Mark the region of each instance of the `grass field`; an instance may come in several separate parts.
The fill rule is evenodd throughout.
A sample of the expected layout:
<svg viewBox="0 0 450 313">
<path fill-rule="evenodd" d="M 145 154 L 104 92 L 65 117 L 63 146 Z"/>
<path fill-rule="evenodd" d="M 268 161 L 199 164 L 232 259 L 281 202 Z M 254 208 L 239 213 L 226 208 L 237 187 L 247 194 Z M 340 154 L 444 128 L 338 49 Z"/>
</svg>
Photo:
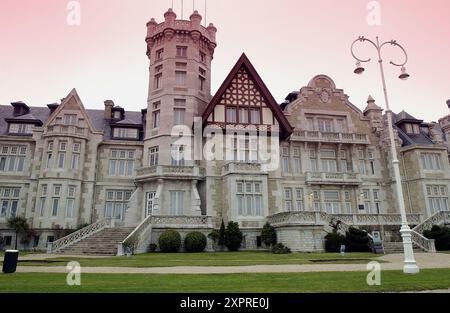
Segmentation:
<svg viewBox="0 0 450 313">
<path fill-rule="evenodd" d="M 176 253 L 172 254 L 162 253 L 151 253 L 125 257 L 89 258 L 70 258 L 62 257 L 47 259 L 53 263 L 29 262 L 18 264 L 22 266 L 40 266 L 64 266 L 70 261 L 78 261 L 82 266 L 91 267 L 160 267 L 183 266 L 230 266 L 253 265 L 295 264 L 332 263 L 367 263 L 375 259 L 380 256 L 372 253 L 348 253 L 342 256 L 338 253 L 297 253 L 278 255 L 268 252 L 217 252 L 213 253 Z"/>
<path fill-rule="evenodd" d="M 450 288 L 450 269 L 435 269 L 431 270 L 422 270 L 418 275 L 406 275 L 399 271 L 382 271 L 381 276 L 381 286 L 369 286 L 366 282 L 366 272 L 328 272 L 260 274 L 223 274 L 189 275 L 137 274 L 81 274 L 81 286 L 67 286 L 65 274 L 30 273 L 0 274 L 0 293 L 11 292 L 29 292 L 33 293 L 58 292 L 76 293 L 80 292 L 95 293 L 123 292 L 154 293 L 164 292 L 175 293 L 193 293 L 212 292 L 235 293 L 247 292 L 252 293 L 266 292 L 285 293 L 318 292 L 389 292 L 438 289 L 445 289 Z"/>
</svg>

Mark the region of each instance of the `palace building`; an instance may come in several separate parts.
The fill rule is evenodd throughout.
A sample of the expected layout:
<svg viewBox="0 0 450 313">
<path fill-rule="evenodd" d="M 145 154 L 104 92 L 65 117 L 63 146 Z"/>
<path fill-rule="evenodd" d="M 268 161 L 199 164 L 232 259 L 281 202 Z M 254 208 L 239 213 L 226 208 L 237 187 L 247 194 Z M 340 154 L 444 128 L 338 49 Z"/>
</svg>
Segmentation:
<svg viewBox="0 0 450 313">
<path fill-rule="evenodd" d="M 60 102 L 34 108 L 20 101 L 0 106 L 0 236 L 4 237 L 2 248 L 14 247 L 15 232 L 6 225 L 9 217 L 24 216 L 33 230 L 31 238 L 20 238 L 20 247 L 64 253 L 121 254 L 125 248 L 132 246 L 135 252 L 146 252 L 165 229 L 176 229 L 183 236 L 194 229 L 208 234 L 223 222 L 236 221 L 245 235 L 242 249 L 264 249 L 260 235 L 263 225 L 268 222 L 276 228 L 278 240 L 295 251 L 323 251 L 325 236 L 338 221 L 342 230 L 354 226 L 369 231 L 380 231 L 384 243 L 400 242 L 400 214 L 397 206 L 386 115 L 371 96 L 361 109 L 326 75 L 315 75 L 304 87 L 290 93 L 282 104 L 277 103 L 247 56 L 242 54 L 214 96 L 211 93 L 212 62 L 216 45 L 216 26 L 201 26 L 202 17 L 195 11 L 188 20 L 179 20 L 170 8 L 160 24 L 152 19 L 147 24 L 147 54 L 149 58 L 148 106 L 139 112 L 131 112 L 109 100 L 104 101 L 104 110 L 91 110 L 74 89 Z M 413 229 L 413 243 L 418 248 L 433 252 L 433 244 L 421 234 L 432 223 L 450 223 L 449 200 L 450 175 L 449 164 L 450 140 L 450 115 L 437 122 L 427 123 L 403 111 L 393 116 L 408 221 Z M 209 238 L 208 249 L 215 249 Z"/>
</svg>

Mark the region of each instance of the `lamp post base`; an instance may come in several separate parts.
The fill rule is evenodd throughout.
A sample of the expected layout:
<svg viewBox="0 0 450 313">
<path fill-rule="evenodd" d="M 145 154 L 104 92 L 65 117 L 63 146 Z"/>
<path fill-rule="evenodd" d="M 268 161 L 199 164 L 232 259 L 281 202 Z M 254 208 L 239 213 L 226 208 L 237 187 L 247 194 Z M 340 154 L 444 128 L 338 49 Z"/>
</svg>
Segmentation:
<svg viewBox="0 0 450 313">
<path fill-rule="evenodd" d="M 415 274 L 419 273 L 420 270 L 414 258 L 413 247 L 411 237 L 411 230 L 408 225 L 403 225 L 400 230 L 401 236 L 402 236 L 404 252 L 404 263 L 403 272 L 407 274 Z"/>
</svg>

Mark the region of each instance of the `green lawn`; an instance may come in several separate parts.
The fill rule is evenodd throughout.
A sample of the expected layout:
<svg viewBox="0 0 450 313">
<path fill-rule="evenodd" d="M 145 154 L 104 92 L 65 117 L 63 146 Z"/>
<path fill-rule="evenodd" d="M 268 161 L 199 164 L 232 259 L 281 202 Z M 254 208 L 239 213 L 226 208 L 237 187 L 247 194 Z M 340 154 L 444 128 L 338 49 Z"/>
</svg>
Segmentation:
<svg viewBox="0 0 450 313">
<path fill-rule="evenodd" d="M 324 263 L 366 263 L 380 256 L 372 253 L 348 253 L 342 256 L 338 253 L 296 253 L 279 255 L 268 252 L 216 252 L 214 253 L 151 253 L 125 257 L 91 258 L 72 258 L 60 257 L 47 260 L 58 262 L 50 263 L 35 263 L 27 262 L 18 264 L 25 266 L 29 265 L 56 266 L 64 266 L 70 261 L 78 261 L 82 266 L 93 267 L 160 267 L 183 266 L 224 266 L 257 265 L 292 264 L 310 264 L 317 263 L 318 260 L 330 260 Z"/>
<path fill-rule="evenodd" d="M 317 292 L 386 292 L 436 289 L 446 289 L 450 287 L 450 269 L 435 269 L 431 270 L 422 270 L 418 275 L 407 275 L 399 271 L 382 271 L 381 276 L 381 286 L 368 286 L 366 282 L 367 272 L 336 272 L 286 273 L 272 274 L 268 273 L 260 274 L 224 274 L 190 275 L 136 274 L 81 274 L 81 286 L 66 286 L 66 274 L 31 273 L 0 274 L 0 293 L 9 292 L 30 292 L 34 293 L 55 292 L 92 292 L 96 293 L 119 292 L 149 292 L 153 293 L 164 292 L 189 293 L 217 292 L 230 293 L 243 292 L 256 293 L 273 292 L 282 293 Z"/>
</svg>

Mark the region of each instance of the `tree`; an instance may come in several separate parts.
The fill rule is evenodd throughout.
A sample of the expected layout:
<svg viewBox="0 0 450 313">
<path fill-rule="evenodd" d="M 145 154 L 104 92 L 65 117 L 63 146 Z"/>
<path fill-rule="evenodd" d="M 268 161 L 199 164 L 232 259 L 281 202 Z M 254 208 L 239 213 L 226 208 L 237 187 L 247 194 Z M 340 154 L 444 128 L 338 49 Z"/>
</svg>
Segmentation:
<svg viewBox="0 0 450 313">
<path fill-rule="evenodd" d="M 230 251 L 237 251 L 241 246 L 242 241 L 243 239 L 243 235 L 241 231 L 237 222 L 234 222 L 230 221 L 227 226 L 225 233 L 225 245 L 228 249 Z"/>
<path fill-rule="evenodd" d="M 266 246 L 270 247 L 276 244 L 277 242 L 277 237 L 276 232 L 274 227 L 272 226 L 267 222 L 266 223 L 263 227 L 263 228 L 261 232 L 261 238 L 263 242 Z"/>
<path fill-rule="evenodd" d="M 15 232 L 15 249 L 17 249 L 18 243 L 18 239 L 19 235 L 25 235 L 29 233 L 30 229 L 29 224 L 28 224 L 26 219 L 23 217 L 17 216 L 19 217 L 15 217 L 8 219 L 7 223 L 8 227 L 13 229 Z"/>
<path fill-rule="evenodd" d="M 222 220 L 221 225 L 219 231 L 218 241 L 217 243 L 222 249 L 224 245 L 225 247 L 226 241 L 226 232 L 225 225 L 223 219 Z"/>
</svg>

